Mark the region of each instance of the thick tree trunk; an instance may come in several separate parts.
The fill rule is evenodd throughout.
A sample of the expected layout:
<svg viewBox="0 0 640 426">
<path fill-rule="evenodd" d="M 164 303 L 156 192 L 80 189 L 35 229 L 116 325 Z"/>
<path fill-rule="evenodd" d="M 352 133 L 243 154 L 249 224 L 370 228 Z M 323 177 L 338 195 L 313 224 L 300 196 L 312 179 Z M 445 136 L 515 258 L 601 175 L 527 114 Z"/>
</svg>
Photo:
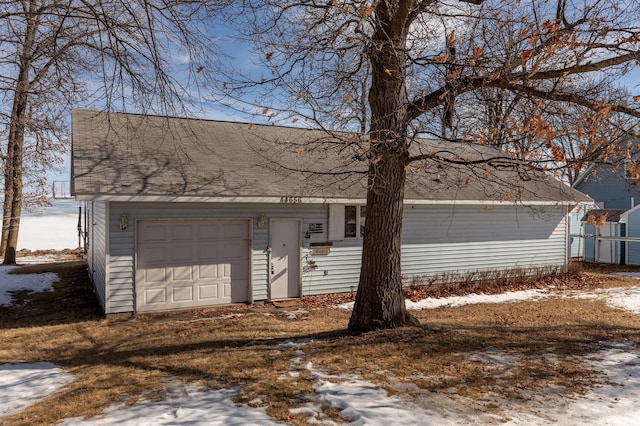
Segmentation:
<svg viewBox="0 0 640 426">
<path fill-rule="evenodd" d="M 411 320 L 407 315 L 403 296 L 400 264 L 401 258 L 401 238 L 405 174 L 404 165 L 398 158 L 391 157 L 386 161 L 370 165 L 369 178 L 369 190 L 367 196 L 367 208 L 360 280 L 354 308 L 349 324 L 349 330 L 356 332 L 361 332 L 402 326 Z"/>
<path fill-rule="evenodd" d="M 32 58 L 32 51 L 36 38 L 37 30 L 40 17 L 34 13 L 30 13 L 26 22 L 25 37 L 20 58 L 19 72 L 17 78 L 10 121 L 9 137 L 7 143 L 7 156 L 5 160 L 4 179 L 4 199 L 3 206 L 2 239 L 0 243 L 0 255 L 4 256 L 3 265 L 14 265 L 16 261 L 16 254 L 23 196 L 23 154 L 25 131 L 27 123 L 27 111 L 30 85 L 29 74 Z M 34 8 L 39 7 L 36 1 L 28 4 L 29 12 L 34 12 Z"/>
<path fill-rule="evenodd" d="M 22 166 L 24 135 L 24 123 L 27 99 L 26 94 L 16 93 L 12 110 L 10 129 L 7 145 L 7 154 L 4 166 L 4 191 L 2 236 L 0 251 L 4 259 L 2 264 L 11 265 L 16 263 L 15 254 L 17 247 L 18 235 L 22 202 Z"/>
<path fill-rule="evenodd" d="M 372 77 L 368 98 L 371 114 L 370 141 L 371 145 L 367 197 L 367 206 L 360 278 L 354 309 L 348 327 L 352 332 L 364 332 L 379 329 L 394 328 L 418 321 L 407 314 L 402 289 L 401 264 L 401 243 L 404 188 L 409 157 L 407 135 L 408 124 L 406 82 L 406 39 L 409 28 L 408 17 L 414 2 L 406 0 L 390 0 L 379 4 L 375 11 L 376 30 L 369 53 Z"/>
<path fill-rule="evenodd" d="M 4 256 L 3 265 L 14 265 L 16 261 L 16 254 L 23 196 L 23 170 L 22 166 L 24 138 L 24 124 L 27 100 L 26 91 L 22 94 L 16 94 L 12 115 L 7 150 L 7 157 L 5 161 L 4 186 L 5 194 L 3 206 L 3 217 L 2 242 L 0 249 Z"/>
</svg>

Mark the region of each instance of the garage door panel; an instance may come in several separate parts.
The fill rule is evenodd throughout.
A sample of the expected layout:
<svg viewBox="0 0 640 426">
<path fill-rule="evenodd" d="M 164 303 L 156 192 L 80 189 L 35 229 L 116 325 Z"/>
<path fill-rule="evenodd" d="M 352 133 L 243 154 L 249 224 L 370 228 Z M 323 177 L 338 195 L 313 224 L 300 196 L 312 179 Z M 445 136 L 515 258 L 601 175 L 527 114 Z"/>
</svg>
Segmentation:
<svg viewBox="0 0 640 426">
<path fill-rule="evenodd" d="M 221 297 L 219 293 L 219 284 L 206 284 L 198 286 L 200 300 L 213 300 L 214 302 Z"/>
<path fill-rule="evenodd" d="M 168 269 L 163 267 L 161 268 L 148 268 L 144 270 L 144 278 L 147 283 L 164 283 L 170 281 L 170 275 L 167 270 Z"/>
<path fill-rule="evenodd" d="M 171 228 L 171 241 L 190 241 L 194 239 L 193 225 L 188 224 L 186 225 L 173 225 Z"/>
<path fill-rule="evenodd" d="M 241 242 L 232 241 L 234 242 L 225 242 L 223 245 L 224 259 L 229 260 L 242 260 L 246 258 L 247 254 L 246 255 L 247 250 L 246 246 Z"/>
<path fill-rule="evenodd" d="M 223 273 L 222 277 L 229 279 L 244 280 L 248 277 L 248 272 L 244 266 L 244 264 L 240 262 L 235 262 L 231 263 L 227 263 L 223 265 Z"/>
<path fill-rule="evenodd" d="M 194 281 L 196 278 L 193 272 L 193 266 L 181 266 L 172 268 L 173 281 L 179 282 L 180 281 Z"/>
<path fill-rule="evenodd" d="M 160 305 L 165 306 L 168 302 L 166 295 L 167 292 L 165 288 L 149 288 L 144 290 L 144 303 L 147 305 Z"/>
<path fill-rule="evenodd" d="M 176 263 L 181 264 L 192 264 L 194 259 L 193 255 L 194 253 L 194 249 L 193 244 L 185 245 L 187 244 L 172 244 L 170 248 L 170 258 L 166 259 L 167 262 L 174 264 Z"/>
<path fill-rule="evenodd" d="M 220 227 L 216 224 L 201 224 L 197 226 L 198 231 L 199 240 L 203 241 L 204 240 L 219 240 L 219 231 Z"/>
<path fill-rule="evenodd" d="M 146 245 L 145 250 L 142 254 L 138 256 L 138 263 L 144 266 L 157 264 L 162 265 L 166 264 L 167 255 L 165 250 L 167 249 L 165 245 L 160 246 L 154 245 Z"/>
<path fill-rule="evenodd" d="M 190 286 L 176 286 L 172 287 L 172 302 L 181 302 L 192 301 L 194 300 L 193 291 L 193 286 L 189 285 Z"/>
<path fill-rule="evenodd" d="M 223 277 L 219 275 L 219 265 L 218 265 L 212 264 L 214 265 L 199 265 L 197 266 L 199 274 L 199 278 L 201 279 L 214 278 L 221 278 Z"/>
<path fill-rule="evenodd" d="M 231 298 L 232 303 L 239 303 L 247 300 L 248 296 L 247 289 L 237 283 L 235 279 L 232 279 L 228 286 L 229 296 L 227 296 Z"/>
<path fill-rule="evenodd" d="M 244 220 L 233 221 L 219 220 L 163 220 L 159 221 L 138 221 L 136 291 L 137 311 L 165 310 L 249 301 L 250 242 L 249 237 L 249 222 Z"/>
<path fill-rule="evenodd" d="M 246 224 L 240 223 L 228 223 L 223 225 L 223 232 L 222 239 L 226 240 L 231 239 L 245 239 L 247 234 L 246 233 L 247 231 Z"/>
<path fill-rule="evenodd" d="M 205 243 L 197 246 L 197 260 L 201 263 L 214 263 L 218 261 L 220 256 L 220 249 L 218 243 Z"/>
<path fill-rule="evenodd" d="M 141 231 L 139 235 L 139 242 L 150 242 L 167 241 L 167 234 L 168 230 L 164 226 L 158 225 L 150 225 L 145 227 Z"/>
<path fill-rule="evenodd" d="M 229 275 L 232 279 L 236 280 L 240 279 L 244 280 L 248 279 L 249 275 L 249 271 L 245 268 L 243 263 L 240 261 L 235 261 L 231 263 L 231 272 Z"/>
<path fill-rule="evenodd" d="M 231 274 L 231 268 L 230 264 L 221 264 L 219 265 L 218 266 L 219 278 L 225 279 L 226 278 L 230 278 Z"/>
</svg>

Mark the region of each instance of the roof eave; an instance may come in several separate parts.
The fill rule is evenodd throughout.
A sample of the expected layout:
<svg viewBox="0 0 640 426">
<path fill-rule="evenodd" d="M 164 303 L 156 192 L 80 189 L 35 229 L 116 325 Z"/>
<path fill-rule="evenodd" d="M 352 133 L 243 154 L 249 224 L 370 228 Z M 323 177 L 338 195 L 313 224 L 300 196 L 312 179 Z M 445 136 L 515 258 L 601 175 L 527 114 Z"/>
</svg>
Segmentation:
<svg viewBox="0 0 640 426">
<path fill-rule="evenodd" d="M 240 203 L 285 204 L 366 204 L 366 198 L 324 197 L 308 197 L 250 196 L 196 196 L 174 195 L 139 195 L 89 194 L 76 194 L 76 200 L 89 201 L 132 202 L 171 202 Z M 437 200 L 415 199 L 404 199 L 404 205 L 479 205 L 483 206 L 516 205 L 570 205 L 582 201 L 570 200 L 485 200 Z"/>
</svg>

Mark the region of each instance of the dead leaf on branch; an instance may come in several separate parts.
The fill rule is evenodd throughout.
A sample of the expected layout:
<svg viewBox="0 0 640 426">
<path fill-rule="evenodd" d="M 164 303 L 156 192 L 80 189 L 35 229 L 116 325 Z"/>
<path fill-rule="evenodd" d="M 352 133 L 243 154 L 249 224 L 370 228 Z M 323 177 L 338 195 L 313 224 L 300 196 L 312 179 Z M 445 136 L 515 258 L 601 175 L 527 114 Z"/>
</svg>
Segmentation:
<svg viewBox="0 0 640 426">
<path fill-rule="evenodd" d="M 360 8 L 359 12 L 361 17 L 363 18 L 367 18 L 372 15 L 373 11 L 374 13 L 375 7 L 373 6 L 369 7 L 365 7 L 364 5 Z"/>
<path fill-rule="evenodd" d="M 604 226 L 605 223 L 607 218 L 607 214 L 605 213 L 601 213 L 603 214 L 598 215 L 598 217 L 595 224 L 596 227 L 600 227 Z"/>
</svg>

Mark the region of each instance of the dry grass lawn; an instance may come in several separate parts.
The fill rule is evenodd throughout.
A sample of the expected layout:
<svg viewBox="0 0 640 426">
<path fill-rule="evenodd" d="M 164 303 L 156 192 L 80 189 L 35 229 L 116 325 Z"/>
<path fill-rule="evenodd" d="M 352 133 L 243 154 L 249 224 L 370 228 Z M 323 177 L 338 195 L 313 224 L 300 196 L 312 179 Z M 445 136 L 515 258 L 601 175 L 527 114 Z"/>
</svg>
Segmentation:
<svg viewBox="0 0 640 426">
<path fill-rule="evenodd" d="M 61 366 L 77 379 L 57 393 L 39 401 L 21 413 L 0 419 L 0 424 L 54 424 L 65 418 L 97 415 L 114 402 L 135 403 L 145 391 L 145 398 L 163 397 L 163 380 L 175 376 L 185 382 L 197 382 L 214 387 L 230 387 L 242 383 L 239 401 L 248 402 L 259 396 L 273 418 L 295 424 L 304 424 L 305 417 L 290 414 L 289 409 L 301 405 L 313 391 L 314 382 L 301 362 L 292 362 L 296 348 L 281 344 L 292 339 L 309 340 L 302 348 L 304 360 L 312 362 L 315 368 L 331 373 L 357 375 L 387 389 L 390 393 L 409 398 L 417 398 L 427 391 L 467 396 L 474 402 L 466 410 L 500 411 L 494 395 L 522 399 L 552 385 L 568 395 L 587 391 L 596 374 L 575 357 L 595 352 L 600 342 L 630 342 L 640 345 L 640 319 L 638 315 L 612 308 L 597 300 L 553 298 L 541 301 L 435 309 L 416 312 L 422 327 L 377 332 L 354 336 L 345 333 L 349 313 L 311 302 L 301 307 L 278 308 L 264 305 L 228 307 L 160 315 L 105 319 L 100 316 L 82 262 L 21 267 L 20 273 L 54 271 L 62 278 L 54 292 L 18 295 L 19 303 L 9 308 L 0 306 L 0 363 L 48 361 Z M 517 361 L 510 369 L 499 368 L 483 359 L 494 350 L 517 356 Z M 621 277 L 600 276 L 593 282 L 606 287 L 633 286 L 637 281 Z M 334 411 L 326 410 L 328 415 L 339 421 Z M 299 369 L 299 376 L 288 373 Z"/>
</svg>

